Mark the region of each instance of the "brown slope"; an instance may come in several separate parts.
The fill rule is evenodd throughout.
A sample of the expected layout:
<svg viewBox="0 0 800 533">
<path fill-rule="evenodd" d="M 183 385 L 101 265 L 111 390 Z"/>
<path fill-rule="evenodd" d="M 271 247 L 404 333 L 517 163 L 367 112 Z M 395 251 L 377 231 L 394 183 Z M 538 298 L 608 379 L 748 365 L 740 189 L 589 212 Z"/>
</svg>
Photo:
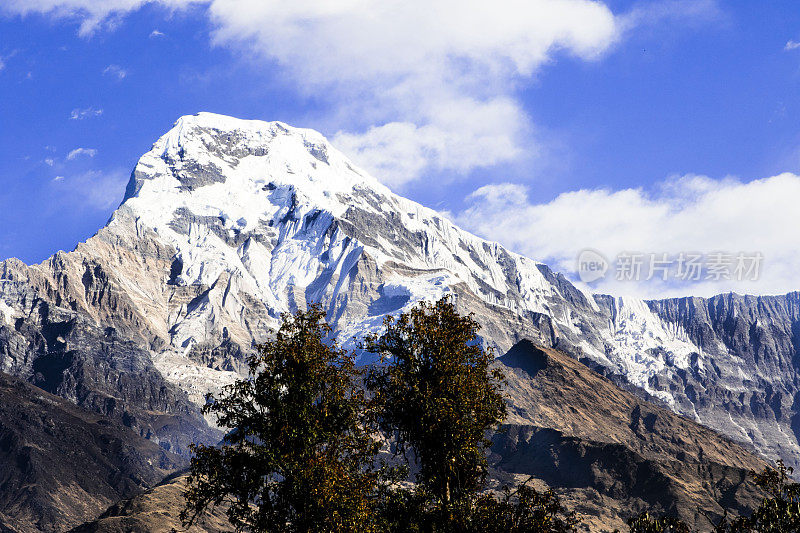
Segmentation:
<svg viewBox="0 0 800 533">
<path fill-rule="evenodd" d="M 547 485 L 561 489 L 568 502 L 590 518 L 592 529 L 621 527 L 625 518 L 645 508 L 676 515 L 704 530 L 726 510 L 735 513 L 746 513 L 760 502 L 760 494 L 750 481 L 749 472 L 762 470 L 767 464 L 759 457 L 711 430 L 661 407 L 649 403 L 617 387 L 613 383 L 562 352 L 536 346 L 529 341 L 522 341 L 499 360 L 507 374 L 510 408 L 505 431 L 496 437 L 493 449 L 496 469 L 519 477 L 532 475 Z"/>
<path fill-rule="evenodd" d="M 152 489 L 142 494 L 116 504 L 107 510 L 100 518 L 77 527 L 69 533 L 169 533 L 176 530 L 188 533 L 221 533 L 234 531 L 221 507 L 208 512 L 194 525 L 187 529 L 182 526 L 179 515 L 185 504 L 183 495 L 186 485 L 186 474 L 172 476 Z"/>
<path fill-rule="evenodd" d="M 97 516 L 118 500 L 132 496 L 159 482 L 165 475 L 185 465 L 185 461 L 110 419 L 84 410 L 67 401 L 0 372 L 0 532 L 4 527 L 14 531 L 64 531 L 75 525 Z"/>
</svg>

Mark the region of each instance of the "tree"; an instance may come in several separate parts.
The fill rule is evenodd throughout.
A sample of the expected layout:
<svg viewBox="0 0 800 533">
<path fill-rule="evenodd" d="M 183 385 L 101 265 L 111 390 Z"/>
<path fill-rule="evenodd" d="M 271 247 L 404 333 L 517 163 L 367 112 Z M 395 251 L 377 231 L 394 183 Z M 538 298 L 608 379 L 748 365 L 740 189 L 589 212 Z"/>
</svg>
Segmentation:
<svg viewBox="0 0 800 533">
<path fill-rule="evenodd" d="M 385 333 L 367 337 L 365 346 L 368 351 L 380 354 L 386 363 L 367 376 L 366 384 L 380 406 L 379 425 L 385 431 L 395 436 L 400 454 L 412 451 L 419 465 L 417 495 L 427 494 L 444 523 L 456 523 L 455 513 L 482 487 L 487 472 L 486 449 L 491 443 L 486 434 L 502 421 L 506 413 L 506 404 L 501 388 L 505 378 L 499 370 L 491 368 L 493 353 L 482 350 L 477 337 L 478 325 L 472 316 L 460 316 L 451 300 L 444 298 L 434 304 L 422 302 L 407 313 L 384 319 Z"/>
<path fill-rule="evenodd" d="M 729 522 L 726 516 L 717 527 L 715 531 L 729 533 L 757 532 L 762 533 L 779 533 L 800 531 L 800 484 L 791 481 L 790 477 L 793 471 L 792 467 L 786 467 L 782 460 L 778 460 L 776 468 L 767 468 L 760 474 L 753 474 L 756 485 L 765 492 L 765 496 L 758 508 L 748 517 L 741 517 Z"/>
<path fill-rule="evenodd" d="M 331 331 L 320 307 L 314 306 L 310 310 L 283 317 L 283 323 L 274 339 L 258 347 L 257 354 L 249 359 L 250 376 L 226 387 L 218 398 L 209 394 L 204 411 L 216 415 L 219 425 L 230 430 L 220 447 L 195 446 L 186 495 L 187 505 L 181 517 L 187 525 L 208 507 L 228 503 L 228 519 L 239 530 L 279 532 L 359 532 L 376 530 L 374 515 L 377 473 L 371 467 L 378 448 L 365 422 L 368 401 L 356 382 L 360 374 L 351 354 L 326 341 Z"/>
<path fill-rule="evenodd" d="M 499 499 L 492 495 L 486 494 L 479 498 L 474 508 L 470 522 L 469 533 L 575 533 L 580 522 L 574 512 L 568 511 L 563 507 L 557 494 L 551 489 L 542 493 L 522 482 L 512 493 L 506 488 L 504 498 Z"/>
<path fill-rule="evenodd" d="M 690 533 L 690 528 L 681 520 L 671 516 L 657 517 L 651 516 L 647 511 L 627 520 L 627 523 L 630 529 L 630 533 Z"/>
</svg>

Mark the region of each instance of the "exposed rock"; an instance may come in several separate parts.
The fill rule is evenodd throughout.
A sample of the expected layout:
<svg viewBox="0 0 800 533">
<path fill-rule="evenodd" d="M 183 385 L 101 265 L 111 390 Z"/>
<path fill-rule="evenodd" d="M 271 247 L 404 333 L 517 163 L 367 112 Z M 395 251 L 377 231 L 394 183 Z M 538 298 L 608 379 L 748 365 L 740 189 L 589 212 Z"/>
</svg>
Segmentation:
<svg viewBox="0 0 800 533">
<path fill-rule="evenodd" d="M 223 533 L 236 531 L 228 521 L 222 506 L 209 511 L 192 526 L 188 528 L 182 526 L 179 516 L 185 505 L 183 493 L 186 487 L 186 475 L 174 475 L 147 492 L 113 505 L 97 519 L 74 528 L 70 533 L 171 533 L 176 530 L 188 533 Z"/>
<path fill-rule="evenodd" d="M 797 371 L 800 360 L 800 293 L 795 292 L 782 296 L 746 296 L 726 294 L 708 298 L 683 298 L 648 302 L 649 307 L 665 322 L 686 331 L 692 341 L 699 347 L 697 361 L 703 367 L 698 371 L 683 371 L 676 369 L 653 376 L 651 380 L 660 388 L 671 391 L 678 411 L 690 414 L 705 425 L 723 432 L 738 440 L 752 443 L 760 452 L 773 459 L 781 458 L 797 470 L 800 465 L 800 447 L 797 442 L 800 431 L 800 376 Z"/>
<path fill-rule="evenodd" d="M 503 431 L 494 438 L 493 463 L 501 480 L 510 472 L 520 479 L 531 475 L 541 482 L 562 492 L 567 504 L 588 517 L 593 529 L 622 527 L 625 518 L 643 510 L 652 510 L 677 515 L 700 530 L 710 530 L 709 518 L 719 519 L 725 510 L 735 514 L 748 513 L 760 503 L 761 495 L 749 476 L 750 471 L 762 471 L 766 463 L 752 453 L 715 432 L 668 410 L 648 403 L 627 392 L 563 353 L 522 341 L 498 361 L 509 378 L 507 390 L 510 396 L 510 415 Z"/>
<path fill-rule="evenodd" d="M 185 392 L 165 379 L 153 364 L 149 351 L 132 341 L 121 338 L 113 326 L 102 329 L 77 312 L 52 306 L 33 297 L 29 315 L 15 319 L 14 326 L 0 325 L 0 348 L 3 354 L 2 369 L 20 376 L 38 387 L 67 399 L 86 409 L 115 419 L 147 439 L 151 439 L 165 449 L 189 458 L 188 445 L 194 442 L 218 442 L 221 433 L 208 427 L 197 406 L 190 402 Z"/>
<path fill-rule="evenodd" d="M 117 500 L 130 497 L 157 483 L 167 474 L 186 465 L 184 460 L 134 433 L 114 420 L 84 410 L 65 400 L 23 382 L 4 373 L 0 374 L 0 531 L 62 531 L 97 516 Z"/>
</svg>

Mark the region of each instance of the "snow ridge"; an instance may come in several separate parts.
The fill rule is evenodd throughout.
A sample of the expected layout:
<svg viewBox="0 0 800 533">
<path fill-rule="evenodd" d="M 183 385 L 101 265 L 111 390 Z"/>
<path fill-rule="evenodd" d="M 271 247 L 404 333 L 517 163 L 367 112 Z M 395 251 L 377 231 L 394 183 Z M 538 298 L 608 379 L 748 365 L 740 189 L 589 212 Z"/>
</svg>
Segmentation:
<svg viewBox="0 0 800 533">
<path fill-rule="evenodd" d="M 601 338 L 590 343 L 580 341 L 587 319 L 574 316 L 573 302 L 581 303 L 583 315 L 603 320 L 601 310 L 592 295 L 562 280 L 556 283 L 546 266 L 461 230 L 439 213 L 396 195 L 351 162 L 318 133 L 277 122 L 247 121 L 209 113 L 183 117 L 138 161 L 123 203 L 108 225 L 109 231 L 128 232 L 131 221 L 153 230 L 161 241 L 175 250 L 173 286 L 207 288 L 205 293 L 169 316 L 171 357 L 163 357 L 165 374 L 180 380 L 186 373 L 175 372 L 175 356 L 183 356 L 210 338 L 228 336 L 245 346 L 257 339 L 260 326 L 276 326 L 279 315 L 315 301 L 323 303 L 343 344 L 380 328 L 384 317 L 408 309 L 420 300 L 433 300 L 450 293 L 479 303 L 478 315 L 494 314 L 516 322 L 541 315 L 551 318 L 554 338 L 573 338 L 591 358 L 622 369 L 634 384 L 649 389 L 649 379 L 668 364 L 684 368 L 690 364 L 690 354 L 700 352 L 683 332 L 669 330 L 643 302 L 625 299 L 616 302 L 616 318 L 599 328 Z M 510 348 L 511 337 L 489 333 L 486 340 L 501 351 Z M 670 403 L 668 392 L 652 391 Z M 494 318 L 500 330 L 505 319 Z"/>
</svg>

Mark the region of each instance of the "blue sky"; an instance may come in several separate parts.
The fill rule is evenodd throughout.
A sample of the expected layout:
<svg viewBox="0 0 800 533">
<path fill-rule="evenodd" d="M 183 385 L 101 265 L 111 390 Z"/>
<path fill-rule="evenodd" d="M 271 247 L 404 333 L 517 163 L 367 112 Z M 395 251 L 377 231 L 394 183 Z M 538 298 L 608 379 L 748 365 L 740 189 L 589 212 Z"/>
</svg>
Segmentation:
<svg viewBox="0 0 800 533">
<path fill-rule="evenodd" d="M 227 0 L 146 2 L 141 0 L 9 0 L 0 13 L 0 259 L 13 256 L 38 263 L 59 249 L 69 250 L 102 226 L 121 199 L 128 176 L 138 157 L 181 115 L 207 111 L 316 128 L 399 193 L 446 213 L 469 229 L 566 270 L 578 250 L 591 246 L 610 256 L 624 249 L 677 253 L 683 245 L 708 252 L 718 248 L 761 250 L 774 260 L 773 277 L 749 289 L 764 292 L 789 290 L 799 258 L 789 251 L 800 247 L 794 219 L 775 218 L 774 196 L 796 203 L 794 174 L 800 171 L 800 45 L 800 9 L 792 1 L 734 2 L 539 0 L 535 2 L 498 2 L 491 12 L 469 17 L 407 4 L 410 13 L 369 13 L 377 28 L 363 31 L 364 2 L 345 2 L 331 14 L 310 2 L 282 11 L 277 3 Z M 743 228 L 698 224 L 696 211 L 708 211 L 724 197 L 738 220 L 756 217 Z M 599 213 L 600 229 L 620 236 L 614 243 L 597 236 L 597 223 L 582 221 L 586 212 Z M 638 218 L 663 220 L 647 234 Z M 748 199 L 767 198 L 753 213 Z M 518 217 L 512 225 L 502 224 L 513 211 Z M 788 179 L 770 180 L 780 173 L 793 173 Z"/>
</svg>

